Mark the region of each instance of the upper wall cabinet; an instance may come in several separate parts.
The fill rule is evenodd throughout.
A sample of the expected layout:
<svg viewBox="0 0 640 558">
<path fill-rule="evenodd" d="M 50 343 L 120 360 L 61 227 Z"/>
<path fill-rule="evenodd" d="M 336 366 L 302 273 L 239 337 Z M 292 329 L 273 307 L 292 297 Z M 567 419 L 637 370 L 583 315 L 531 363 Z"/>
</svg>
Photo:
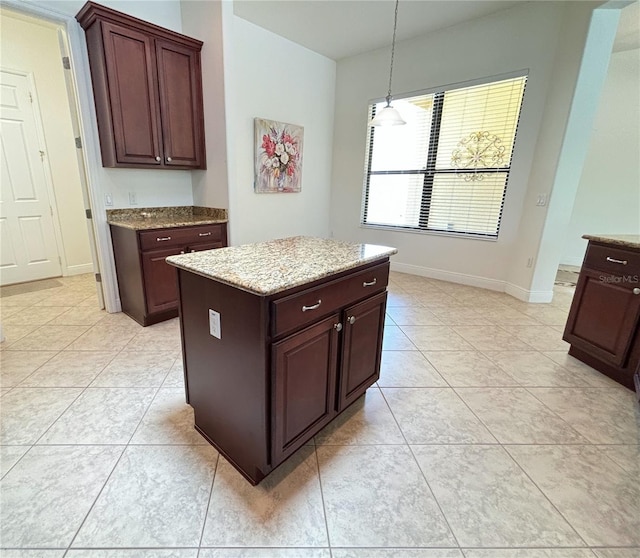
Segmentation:
<svg viewBox="0 0 640 558">
<path fill-rule="evenodd" d="M 89 1 L 75 17 L 85 31 L 96 107 L 103 166 L 108 167 L 179 169 L 206 169 L 200 53 L 202 42 L 140 20 Z"/>
</svg>

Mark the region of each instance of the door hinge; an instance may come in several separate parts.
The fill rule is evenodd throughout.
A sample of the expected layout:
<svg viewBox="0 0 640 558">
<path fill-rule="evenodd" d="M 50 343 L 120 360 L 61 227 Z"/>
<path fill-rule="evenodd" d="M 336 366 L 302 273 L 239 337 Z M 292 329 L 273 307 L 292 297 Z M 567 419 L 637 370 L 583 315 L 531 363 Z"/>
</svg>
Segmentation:
<svg viewBox="0 0 640 558">
<path fill-rule="evenodd" d="M 50 215 L 53 216 L 53 210 L 51 205 L 50 208 Z"/>
<path fill-rule="evenodd" d="M 85 209 L 86 217 L 88 219 L 92 219 L 92 212 L 90 208 L 89 209 Z"/>
<path fill-rule="evenodd" d="M 99 283 L 103 282 L 102 281 L 101 279 L 101 275 L 100 273 L 96 273 L 95 276 L 95 281 Z"/>
<path fill-rule="evenodd" d="M 65 56 L 63 57 L 62 58 L 63 68 L 67 70 L 70 70 L 71 68 L 70 62 L 70 58 L 66 56 Z"/>
<path fill-rule="evenodd" d="M 29 90 L 28 94 L 29 100 L 32 104 L 33 102 L 33 96 L 31 92 Z"/>
<path fill-rule="evenodd" d="M 58 255 L 58 260 L 60 265 L 62 265 L 61 257 L 59 256 Z"/>
<path fill-rule="evenodd" d="M 81 137 L 76 137 L 75 140 L 75 144 L 76 148 L 81 149 L 82 147 L 82 142 Z"/>
</svg>

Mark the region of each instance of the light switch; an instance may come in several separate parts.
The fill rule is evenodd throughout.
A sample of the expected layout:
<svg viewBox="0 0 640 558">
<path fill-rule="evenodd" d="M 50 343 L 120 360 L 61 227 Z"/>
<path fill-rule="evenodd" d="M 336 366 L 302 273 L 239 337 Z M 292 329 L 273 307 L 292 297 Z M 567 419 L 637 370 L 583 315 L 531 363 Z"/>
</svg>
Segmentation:
<svg viewBox="0 0 640 558">
<path fill-rule="evenodd" d="M 221 324 L 220 313 L 217 312 L 209 308 L 209 323 L 210 335 L 219 339 L 221 339 Z"/>
</svg>

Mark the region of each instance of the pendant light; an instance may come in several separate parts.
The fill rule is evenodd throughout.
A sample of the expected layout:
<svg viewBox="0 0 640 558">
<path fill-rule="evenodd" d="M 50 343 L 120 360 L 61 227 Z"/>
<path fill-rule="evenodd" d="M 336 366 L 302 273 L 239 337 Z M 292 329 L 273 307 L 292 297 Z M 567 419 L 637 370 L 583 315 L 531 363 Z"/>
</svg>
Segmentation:
<svg viewBox="0 0 640 558">
<path fill-rule="evenodd" d="M 406 123 L 396 109 L 391 106 L 391 95 L 392 77 L 394 57 L 396 33 L 399 0 L 396 0 L 394 22 L 392 45 L 388 93 L 386 97 L 386 106 L 382 108 L 368 124 L 370 126 L 383 126 L 404 125 Z"/>
</svg>

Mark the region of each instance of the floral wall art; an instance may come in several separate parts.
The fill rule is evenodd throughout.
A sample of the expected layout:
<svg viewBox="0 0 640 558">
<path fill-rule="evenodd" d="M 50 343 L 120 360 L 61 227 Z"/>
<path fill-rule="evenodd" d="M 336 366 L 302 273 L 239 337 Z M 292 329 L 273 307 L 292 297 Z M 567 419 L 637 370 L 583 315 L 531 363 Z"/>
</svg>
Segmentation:
<svg viewBox="0 0 640 558">
<path fill-rule="evenodd" d="M 256 142 L 255 157 L 255 193 L 296 193 L 301 191 L 302 160 L 303 138 L 304 128 L 296 125 L 257 118 L 255 118 L 255 138 Z"/>
</svg>

